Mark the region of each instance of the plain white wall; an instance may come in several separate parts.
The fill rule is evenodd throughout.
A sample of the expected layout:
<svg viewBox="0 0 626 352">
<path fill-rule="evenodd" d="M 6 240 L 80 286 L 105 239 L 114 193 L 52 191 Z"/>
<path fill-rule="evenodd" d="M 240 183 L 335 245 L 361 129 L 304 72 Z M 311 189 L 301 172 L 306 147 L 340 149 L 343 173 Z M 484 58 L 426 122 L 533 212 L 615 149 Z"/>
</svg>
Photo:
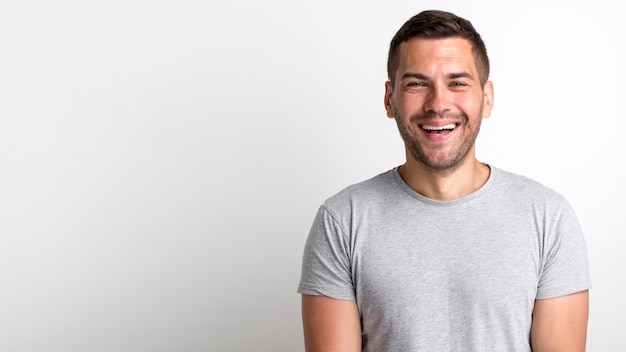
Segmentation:
<svg viewBox="0 0 626 352">
<path fill-rule="evenodd" d="M 450 10 L 471 20 L 487 42 L 496 90 L 496 106 L 478 141 L 479 159 L 534 178 L 564 194 L 574 206 L 587 236 L 593 279 L 588 351 L 623 351 L 624 282 L 626 221 L 622 200 L 626 198 L 624 162 L 624 99 L 626 87 L 623 5 L 610 0 L 588 2 L 538 1 L 511 3 L 491 1 L 389 1 L 383 2 L 341 1 L 243 0 L 217 3 L 201 1 L 122 1 L 92 2 L 66 1 L 4 1 L 0 8 L 0 351 L 299 351 L 303 349 L 297 286 L 302 248 L 316 209 L 327 198 L 344 187 L 401 164 L 404 150 L 393 121 L 386 118 L 382 103 L 387 44 L 399 26 L 412 15 L 429 7 Z"/>
</svg>

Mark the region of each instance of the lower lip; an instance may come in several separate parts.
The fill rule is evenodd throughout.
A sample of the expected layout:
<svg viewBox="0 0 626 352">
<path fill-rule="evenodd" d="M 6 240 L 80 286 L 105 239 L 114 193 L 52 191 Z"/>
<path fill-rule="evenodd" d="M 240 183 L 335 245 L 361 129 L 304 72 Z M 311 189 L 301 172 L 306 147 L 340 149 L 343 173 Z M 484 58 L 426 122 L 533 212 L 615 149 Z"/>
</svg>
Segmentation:
<svg viewBox="0 0 626 352">
<path fill-rule="evenodd" d="M 454 130 L 448 131 L 441 133 L 431 133 L 424 130 L 420 128 L 421 130 L 428 140 L 439 143 L 444 142 L 450 139 L 454 135 L 458 128 L 458 125 Z"/>
</svg>

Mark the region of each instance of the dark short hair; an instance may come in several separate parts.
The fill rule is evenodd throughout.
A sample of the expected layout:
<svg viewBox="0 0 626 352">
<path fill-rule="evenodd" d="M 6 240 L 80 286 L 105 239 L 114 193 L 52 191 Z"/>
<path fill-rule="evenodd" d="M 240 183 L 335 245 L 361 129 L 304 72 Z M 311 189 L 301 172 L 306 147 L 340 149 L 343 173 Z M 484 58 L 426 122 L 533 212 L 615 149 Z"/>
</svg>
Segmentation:
<svg viewBox="0 0 626 352">
<path fill-rule="evenodd" d="M 387 65 L 388 77 L 392 84 L 394 84 L 395 72 L 398 69 L 399 51 L 400 44 L 414 38 L 437 39 L 441 39 L 455 37 L 466 39 L 470 42 L 478 75 L 482 86 L 487 82 L 489 75 L 489 61 L 485 45 L 480 35 L 474 28 L 471 22 L 448 12 L 435 10 L 428 10 L 420 13 L 412 17 L 400 28 L 391 41 L 390 45 Z"/>
</svg>

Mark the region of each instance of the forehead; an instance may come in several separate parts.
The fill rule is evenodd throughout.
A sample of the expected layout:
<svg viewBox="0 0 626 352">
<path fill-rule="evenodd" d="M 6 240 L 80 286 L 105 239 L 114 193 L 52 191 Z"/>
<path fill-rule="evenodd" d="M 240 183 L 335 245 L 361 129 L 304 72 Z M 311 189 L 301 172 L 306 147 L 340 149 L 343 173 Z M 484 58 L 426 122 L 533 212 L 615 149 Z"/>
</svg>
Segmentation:
<svg viewBox="0 0 626 352">
<path fill-rule="evenodd" d="M 467 39 L 455 37 L 451 38 L 438 39 L 414 38 L 402 43 L 399 48 L 399 56 L 398 69 L 400 72 L 419 68 L 427 68 L 435 66 L 452 65 L 461 66 L 457 69 L 476 71 L 471 44 Z"/>
</svg>

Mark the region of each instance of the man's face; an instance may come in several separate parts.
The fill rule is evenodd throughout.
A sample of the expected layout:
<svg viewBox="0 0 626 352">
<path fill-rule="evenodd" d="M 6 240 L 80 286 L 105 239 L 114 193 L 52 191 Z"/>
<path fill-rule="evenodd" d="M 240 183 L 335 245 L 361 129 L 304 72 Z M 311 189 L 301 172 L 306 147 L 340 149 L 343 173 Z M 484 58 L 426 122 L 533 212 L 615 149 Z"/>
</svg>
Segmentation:
<svg viewBox="0 0 626 352">
<path fill-rule="evenodd" d="M 400 45 L 398 66 L 392 87 L 391 81 L 386 83 L 385 104 L 388 116 L 395 119 L 408 152 L 417 162 L 434 171 L 452 171 L 470 156 L 474 157 L 474 143 L 479 131 L 482 118 L 490 116 L 493 99 L 493 90 L 491 81 L 481 86 L 469 40 L 459 38 L 433 39 L 414 38 Z"/>
</svg>

